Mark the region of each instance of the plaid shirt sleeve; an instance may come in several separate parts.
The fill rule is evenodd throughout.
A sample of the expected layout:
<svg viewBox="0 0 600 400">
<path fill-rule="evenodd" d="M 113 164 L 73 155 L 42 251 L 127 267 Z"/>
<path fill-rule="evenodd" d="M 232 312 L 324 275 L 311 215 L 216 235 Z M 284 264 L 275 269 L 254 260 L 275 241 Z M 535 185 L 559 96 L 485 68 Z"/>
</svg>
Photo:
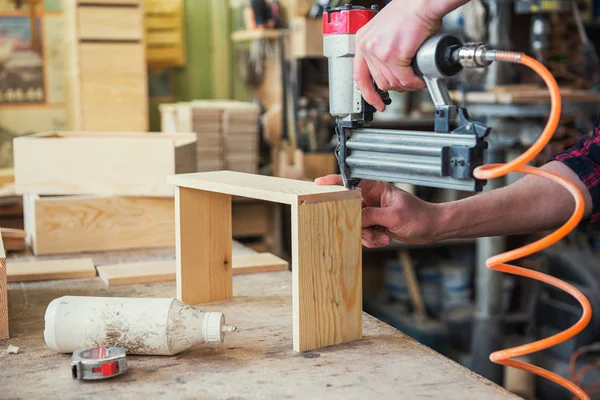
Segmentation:
<svg viewBox="0 0 600 400">
<path fill-rule="evenodd" d="M 552 156 L 549 161 L 558 161 L 563 163 L 574 171 L 589 190 L 592 200 L 592 214 L 590 218 L 590 222 L 595 225 L 600 223 L 600 117 L 596 122 L 592 135 L 583 136 L 575 146 L 565 151 Z"/>
</svg>

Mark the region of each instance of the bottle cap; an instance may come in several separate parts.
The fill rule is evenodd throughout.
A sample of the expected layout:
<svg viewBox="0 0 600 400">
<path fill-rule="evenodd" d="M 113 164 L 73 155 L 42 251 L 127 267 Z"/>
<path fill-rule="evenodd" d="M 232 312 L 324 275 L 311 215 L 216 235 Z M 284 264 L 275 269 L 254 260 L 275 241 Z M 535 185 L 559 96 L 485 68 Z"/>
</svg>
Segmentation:
<svg viewBox="0 0 600 400">
<path fill-rule="evenodd" d="M 219 312 L 206 312 L 204 320 L 204 331 L 205 341 L 208 343 L 222 343 L 224 340 L 224 334 L 222 328 L 225 323 L 224 315 Z"/>
</svg>

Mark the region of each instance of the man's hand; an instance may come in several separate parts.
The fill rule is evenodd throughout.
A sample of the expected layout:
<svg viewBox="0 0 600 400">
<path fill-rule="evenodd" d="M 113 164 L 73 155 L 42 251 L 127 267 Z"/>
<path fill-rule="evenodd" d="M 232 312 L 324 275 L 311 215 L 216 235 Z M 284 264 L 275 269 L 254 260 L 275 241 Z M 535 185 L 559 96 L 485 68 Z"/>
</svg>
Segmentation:
<svg viewBox="0 0 600 400">
<path fill-rule="evenodd" d="M 425 84 L 420 78 L 416 76 L 411 66 L 412 61 L 422 43 L 438 30 L 443 16 L 470 0 L 395 0 L 381 10 L 374 18 L 357 32 L 354 65 L 354 79 L 359 87 L 365 100 L 379 111 L 383 111 L 385 107 L 372 82 L 373 78 L 380 89 L 401 91 L 425 89 Z"/>
<path fill-rule="evenodd" d="M 408 243 L 429 243 L 436 240 L 436 231 L 439 214 L 437 205 L 423 201 L 389 183 L 374 181 L 362 180 L 358 187 L 362 190 L 363 207 L 362 212 L 362 243 L 367 247 L 375 248 L 389 245 L 392 238 Z M 341 175 L 329 175 L 315 180 L 318 185 L 343 185 Z"/>
</svg>

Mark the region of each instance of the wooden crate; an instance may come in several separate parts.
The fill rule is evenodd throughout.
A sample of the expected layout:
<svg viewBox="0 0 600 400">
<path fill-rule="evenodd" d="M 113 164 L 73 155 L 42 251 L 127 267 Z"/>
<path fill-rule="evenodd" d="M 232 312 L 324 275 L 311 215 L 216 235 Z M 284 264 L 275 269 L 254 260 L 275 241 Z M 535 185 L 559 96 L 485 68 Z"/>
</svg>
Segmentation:
<svg viewBox="0 0 600 400">
<path fill-rule="evenodd" d="M 14 138 L 15 186 L 17 194 L 28 193 L 50 195 L 89 194 L 147 196 L 173 196 L 173 187 L 165 182 L 168 175 L 192 172 L 196 170 L 196 134 L 140 133 L 49 132 Z"/>
<path fill-rule="evenodd" d="M 24 196 L 24 217 L 27 234 L 27 241 L 33 252 L 37 255 L 144 248 L 167 246 L 174 246 L 175 241 L 174 230 L 174 198 L 101 196 L 80 196 L 46 197 L 31 194 Z"/>
<path fill-rule="evenodd" d="M 146 67 L 142 2 L 133 0 L 113 1 L 63 1 L 65 24 L 65 44 L 67 48 L 67 95 L 69 128 L 73 130 L 112 131 L 147 131 L 149 122 L 148 111 L 148 96 L 147 71 Z"/>
</svg>

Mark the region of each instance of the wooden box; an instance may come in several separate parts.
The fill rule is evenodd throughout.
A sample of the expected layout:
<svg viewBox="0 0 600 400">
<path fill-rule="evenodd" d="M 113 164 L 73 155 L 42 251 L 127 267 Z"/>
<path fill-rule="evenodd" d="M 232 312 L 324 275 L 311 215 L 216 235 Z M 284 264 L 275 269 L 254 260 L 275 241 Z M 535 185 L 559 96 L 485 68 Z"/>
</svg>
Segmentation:
<svg viewBox="0 0 600 400">
<path fill-rule="evenodd" d="M 24 195 L 24 217 L 27 234 L 27 241 L 34 254 L 38 255 L 145 248 L 151 248 L 165 246 L 174 246 L 175 240 L 173 198 L 102 196 L 82 196 L 40 197 L 34 194 Z"/>
<path fill-rule="evenodd" d="M 67 83 L 67 94 L 69 129 L 76 130 L 115 131 L 148 131 L 148 103 L 147 70 L 145 56 L 143 13 L 142 1 L 78 1 L 64 0 L 63 4 L 65 21 Z"/>
<path fill-rule="evenodd" d="M 173 196 L 173 187 L 167 184 L 166 177 L 173 174 L 196 171 L 196 135 L 184 133 L 171 134 L 167 133 L 119 133 L 71 132 L 49 132 L 15 138 L 13 142 L 14 153 L 15 187 L 18 194 L 30 193 L 48 195 L 91 194 L 140 196 Z"/>
</svg>

